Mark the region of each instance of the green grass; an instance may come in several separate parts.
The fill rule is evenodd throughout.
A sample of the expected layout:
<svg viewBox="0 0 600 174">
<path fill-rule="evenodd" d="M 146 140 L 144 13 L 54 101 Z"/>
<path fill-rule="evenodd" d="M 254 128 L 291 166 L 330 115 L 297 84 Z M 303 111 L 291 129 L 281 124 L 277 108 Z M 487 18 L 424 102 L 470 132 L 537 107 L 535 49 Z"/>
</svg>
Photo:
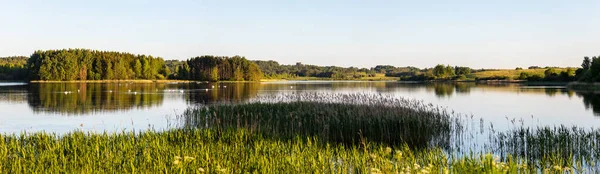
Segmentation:
<svg viewBox="0 0 600 174">
<path fill-rule="evenodd" d="M 364 146 L 349 146 L 329 144 L 315 137 L 299 137 L 289 140 L 275 140 L 243 129 L 218 131 L 210 129 L 176 129 L 162 132 L 149 131 L 136 133 L 126 132 L 111 134 L 99 134 L 75 132 L 60 136 L 46 133 L 42 133 L 1 136 L 4 141 L 0 141 L 0 170 L 7 173 L 214 173 L 419 173 L 533 173 L 537 171 L 554 172 L 558 173 L 577 170 L 576 167 L 563 165 L 561 161 L 530 162 L 522 158 L 510 156 L 502 159 L 488 153 L 475 153 L 463 156 L 447 155 L 442 149 L 434 148 L 415 150 L 405 146 L 390 146 L 369 142 L 363 142 Z"/>
</svg>

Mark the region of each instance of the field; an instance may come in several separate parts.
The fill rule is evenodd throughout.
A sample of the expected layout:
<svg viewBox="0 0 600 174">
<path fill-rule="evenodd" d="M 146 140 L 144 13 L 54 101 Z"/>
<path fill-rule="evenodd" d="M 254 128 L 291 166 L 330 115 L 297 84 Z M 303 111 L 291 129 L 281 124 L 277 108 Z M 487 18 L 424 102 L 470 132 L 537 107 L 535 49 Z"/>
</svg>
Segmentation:
<svg viewBox="0 0 600 174">
<path fill-rule="evenodd" d="M 527 69 L 519 70 L 509 69 L 506 69 L 502 70 L 491 70 L 481 71 L 473 73 L 473 74 L 476 78 L 481 79 L 496 77 L 508 77 L 508 78 L 513 80 L 518 79 L 518 78 L 522 72 L 528 73 L 530 75 L 538 75 L 542 77 L 544 77 L 544 73 L 547 69 Z M 556 68 L 557 72 L 562 72 L 568 70 L 565 68 Z"/>
</svg>

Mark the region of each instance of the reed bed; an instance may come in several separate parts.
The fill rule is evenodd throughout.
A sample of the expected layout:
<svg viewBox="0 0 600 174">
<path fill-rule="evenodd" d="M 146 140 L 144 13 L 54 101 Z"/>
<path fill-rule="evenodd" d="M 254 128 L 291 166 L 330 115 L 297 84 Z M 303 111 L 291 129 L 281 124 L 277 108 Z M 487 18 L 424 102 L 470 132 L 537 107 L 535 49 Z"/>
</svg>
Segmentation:
<svg viewBox="0 0 600 174">
<path fill-rule="evenodd" d="M 504 161 L 490 154 L 481 153 L 464 156 L 449 156 L 439 148 L 431 148 L 420 150 L 414 150 L 406 145 L 393 147 L 373 142 L 364 142 L 364 146 L 346 146 L 342 144 L 335 145 L 320 141 L 318 137 L 299 137 L 289 140 L 275 140 L 243 129 L 218 131 L 211 129 L 175 129 L 161 132 L 151 131 L 142 132 L 97 133 L 74 132 L 59 136 L 54 134 L 44 133 L 13 135 L 5 135 L 0 142 L 0 168 L 3 173 L 508 173 L 531 173 L 539 170 L 529 166 L 524 160 L 508 158 Z M 574 170 L 563 166 L 553 165 L 542 170 L 560 173 Z"/>
<path fill-rule="evenodd" d="M 366 140 L 371 142 L 384 143 L 392 146 L 405 144 L 416 148 L 433 147 L 449 147 L 449 142 L 453 128 L 451 115 L 444 110 L 430 105 L 426 105 L 419 101 L 394 98 L 379 95 L 359 94 L 328 94 L 307 93 L 296 95 L 286 95 L 275 98 L 270 97 L 243 104 L 220 104 L 187 109 L 181 117 L 186 127 L 221 130 L 234 129 L 246 129 L 252 132 L 257 132 L 267 137 L 283 139 L 289 139 L 299 136 L 312 136 L 319 137 L 321 141 L 333 143 L 342 143 L 347 145 L 358 144 Z"/>
<path fill-rule="evenodd" d="M 505 132 L 498 132 L 493 139 L 492 145 L 489 151 L 494 152 L 503 156 L 509 155 L 516 156 L 531 162 L 531 166 L 535 164 L 537 168 L 545 168 L 552 165 L 550 163 L 566 166 L 574 167 L 576 169 L 585 169 L 583 168 L 596 169 L 598 165 L 600 155 L 600 130 L 592 128 L 586 129 L 574 126 L 572 127 L 563 126 L 531 128 L 529 127 L 521 127 Z"/>
</svg>

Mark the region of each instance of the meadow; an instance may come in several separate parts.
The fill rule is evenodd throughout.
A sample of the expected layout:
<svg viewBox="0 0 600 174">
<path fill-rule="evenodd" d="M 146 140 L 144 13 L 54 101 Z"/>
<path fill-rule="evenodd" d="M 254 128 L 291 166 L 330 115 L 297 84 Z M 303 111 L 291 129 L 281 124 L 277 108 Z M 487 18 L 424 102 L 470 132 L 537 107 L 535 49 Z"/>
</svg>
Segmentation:
<svg viewBox="0 0 600 174">
<path fill-rule="evenodd" d="M 490 70 L 480 71 L 473 73 L 473 76 L 478 79 L 488 79 L 498 77 L 506 77 L 506 79 L 513 80 L 517 80 L 521 74 L 522 73 L 526 73 L 530 75 L 536 75 L 542 77 L 546 76 L 545 75 L 545 71 L 548 69 L 543 68 L 541 69 L 521 69 L 517 70 L 513 69 L 508 69 Z M 567 70 L 567 68 L 556 68 L 554 69 L 558 72 L 562 72 Z"/>
</svg>

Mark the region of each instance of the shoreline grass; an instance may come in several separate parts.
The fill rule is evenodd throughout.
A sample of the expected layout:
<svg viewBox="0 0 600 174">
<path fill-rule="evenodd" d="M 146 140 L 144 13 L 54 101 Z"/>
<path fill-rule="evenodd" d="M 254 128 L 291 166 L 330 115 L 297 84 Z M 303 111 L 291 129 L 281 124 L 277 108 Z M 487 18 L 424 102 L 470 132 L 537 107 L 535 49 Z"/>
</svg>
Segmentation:
<svg viewBox="0 0 600 174">
<path fill-rule="evenodd" d="M 580 168 L 575 164 L 567 165 L 561 160 L 529 161 L 525 158 L 509 155 L 503 158 L 487 153 L 472 153 L 468 155 L 449 155 L 441 149 L 436 147 L 418 150 L 410 148 L 406 145 L 392 146 L 367 141 L 363 142 L 364 146 L 352 145 L 348 146 L 323 142 L 317 137 L 298 137 L 288 140 L 274 140 L 244 129 L 219 131 L 212 129 L 187 129 L 183 128 L 158 132 L 154 131 L 109 133 L 86 133 L 78 131 L 59 136 L 51 133 L 40 133 L 0 136 L 5 141 L 0 141 L 0 169 L 8 173 L 52 173 L 56 172 L 75 173 L 145 173 L 149 172 L 172 173 L 529 173 L 547 172 L 557 173 L 592 172 L 596 170 Z"/>
</svg>

